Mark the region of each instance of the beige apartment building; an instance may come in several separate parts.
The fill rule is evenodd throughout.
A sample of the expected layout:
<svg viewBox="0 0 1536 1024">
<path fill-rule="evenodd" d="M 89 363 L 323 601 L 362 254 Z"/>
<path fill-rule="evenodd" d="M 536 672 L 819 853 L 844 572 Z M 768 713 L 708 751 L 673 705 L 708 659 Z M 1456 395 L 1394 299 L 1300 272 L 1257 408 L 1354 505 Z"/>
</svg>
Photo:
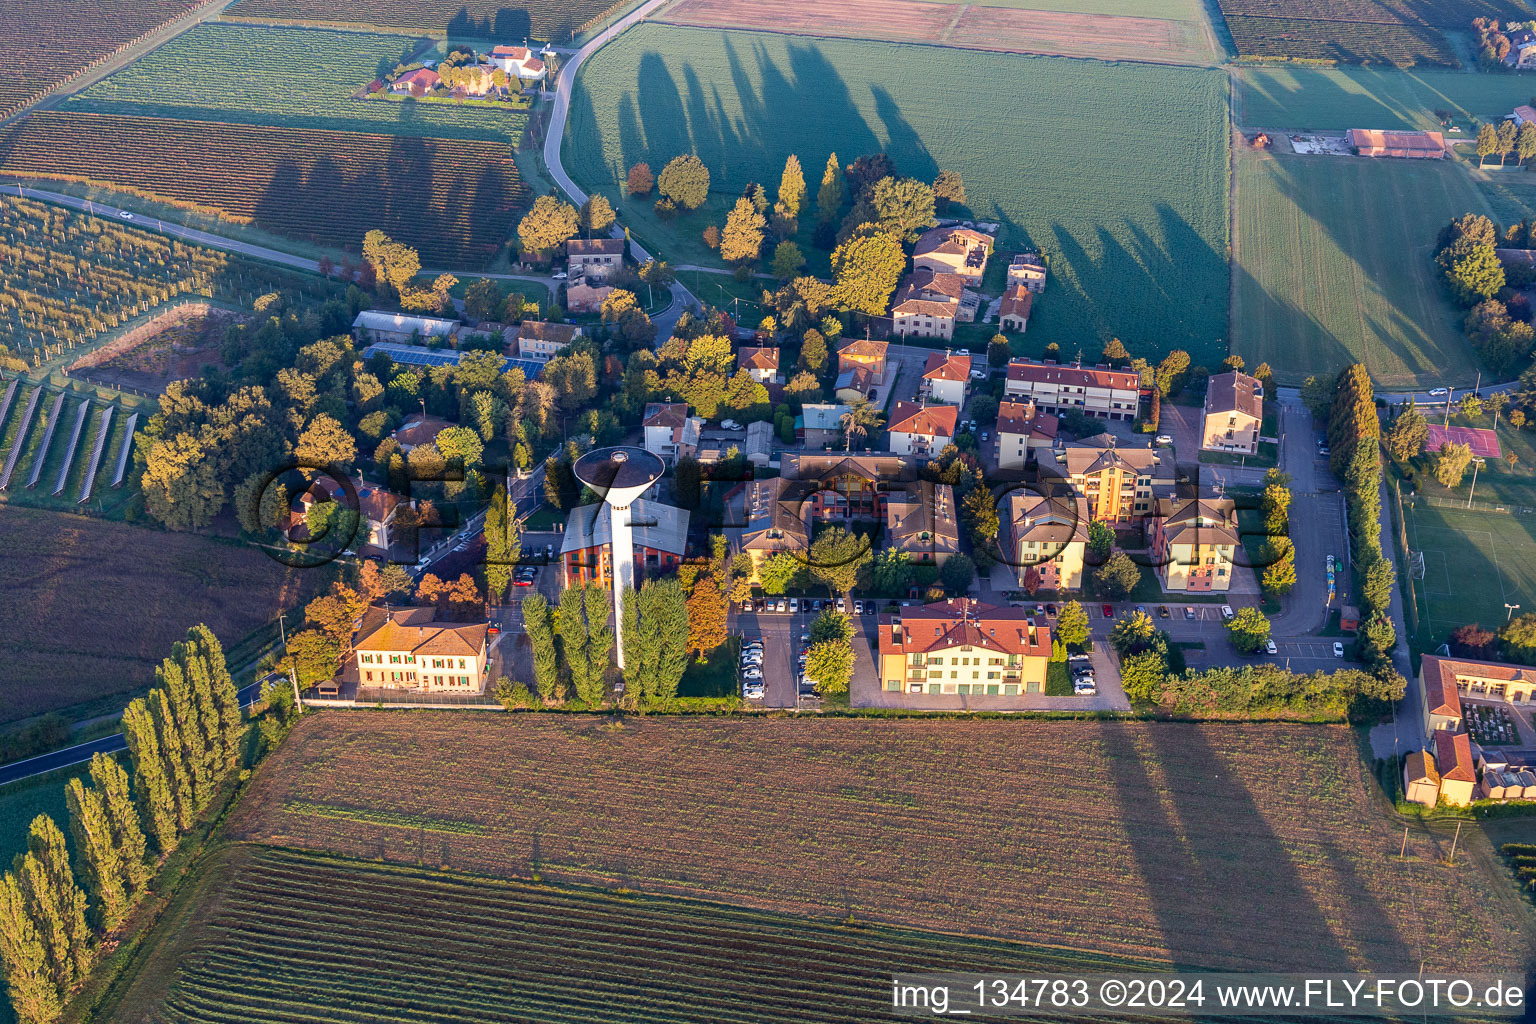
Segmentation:
<svg viewBox="0 0 1536 1024">
<path fill-rule="evenodd" d="M 1171 497 L 1175 482 L 1172 462 L 1165 464 L 1157 452 L 1149 448 L 1120 448 L 1116 438 L 1108 434 L 1102 434 L 1069 444 L 1058 454 L 1056 466 L 1041 465 L 1041 482 L 1063 478 L 1073 491 L 1086 497 L 1091 518 L 1114 524 L 1134 524 L 1154 512 L 1157 497 Z"/>
<path fill-rule="evenodd" d="M 1241 543 L 1235 504 L 1230 498 L 1165 498 L 1158 501 L 1152 524 L 1151 548 L 1155 561 L 1155 569 L 1164 590 L 1171 592 L 1227 592 L 1232 584 L 1235 552 Z"/>
<path fill-rule="evenodd" d="M 1205 450 L 1251 455 L 1257 454 L 1263 418 L 1263 385 L 1256 377 L 1235 371 L 1211 376 L 1208 382 L 1203 415 L 1202 446 Z"/>
<path fill-rule="evenodd" d="M 425 692 L 450 692 L 473 693 L 484 690 L 488 657 L 487 637 L 489 624 L 486 620 L 469 623 L 438 621 L 434 608 L 368 609 L 353 642 L 360 686 L 397 688 Z"/>
<path fill-rule="evenodd" d="M 1106 367 L 1061 366 L 1054 363 L 1020 359 L 1009 363 L 1005 395 L 1016 400 L 1031 398 L 1046 411 L 1059 415 L 1075 409 L 1087 414 L 1113 420 L 1132 420 L 1136 418 L 1140 400 L 1140 379 L 1136 372 L 1112 370 Z"/>
<path fill-rule="evenodd" d="M 1043 411 L 1030 399 L 1024 402 L 1004 401 L 1000 403 L 996 425 L 998 441 L 998 464 L 1000 470 L 1023 470 L 1032 455 L 1039 459 L 1039 453 L 1053 449 L 1058 439 L 1059 421 L 1057 417 Z"/>
<path fill-rule="evenodd" d="M 913 695 L 946 695 L 1012 697 L 1043 693 L 1052 637 L 1048 625 L 1035 623 L 1024 609 L 981 604 L 967 597 L 904 610 L 898 615 L 881 615 L 879 626 L 879 661 L 883 691 Z"/>
<path fill-rule="evenodd" d="M 1020 585 L 1027 587 L 1032 574 L 1040 589 L 1059 591 L 1078 590 L 1082 585 L 1090 518 L 1085 498 L 1072 496 L 1047 496 L 1032 492 L 1016 492 L 1009 498 L 1007 532 L 1014 571 Z"/>
<path fill-rule="evenodd" d="M 518 353 L 520 358 L 546 362 L 583 334 L 579 326 L 538 321 L 524 321 L 518 328 Z"/>
</svg>

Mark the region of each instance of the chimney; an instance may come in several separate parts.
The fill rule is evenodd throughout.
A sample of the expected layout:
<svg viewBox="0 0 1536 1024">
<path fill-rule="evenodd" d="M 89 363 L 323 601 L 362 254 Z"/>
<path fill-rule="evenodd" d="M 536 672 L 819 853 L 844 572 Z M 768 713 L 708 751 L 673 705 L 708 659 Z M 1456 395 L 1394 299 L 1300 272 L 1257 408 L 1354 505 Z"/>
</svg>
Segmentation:
<svg viewBox="0 0 1536 1024">
<path fill-rule="evenodd" d="M 1037 414 L 1035 401 L 1031 395 L 1027 400 L 1024 407 L 1024 418 L 1028 421 L 1033 421 Z"/>
</svg>

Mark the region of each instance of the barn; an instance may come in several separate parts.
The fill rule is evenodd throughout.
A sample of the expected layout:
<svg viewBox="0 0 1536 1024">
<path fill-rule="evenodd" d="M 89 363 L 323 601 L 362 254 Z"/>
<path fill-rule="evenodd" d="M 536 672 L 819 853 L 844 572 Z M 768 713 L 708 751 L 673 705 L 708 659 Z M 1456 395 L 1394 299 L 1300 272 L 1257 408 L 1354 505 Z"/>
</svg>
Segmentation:
<svg viewBox="0 0 1536 1024">
<path fill-rule="evenodd" d="M 1447 154 L 1443 135 L 1437 132 L 1386 131 L 1362 129 L 1350 129 L 1347 134 L 1348 145 L 1358 156 L 1424 159 L 1442 159 Z"/>
</svg>

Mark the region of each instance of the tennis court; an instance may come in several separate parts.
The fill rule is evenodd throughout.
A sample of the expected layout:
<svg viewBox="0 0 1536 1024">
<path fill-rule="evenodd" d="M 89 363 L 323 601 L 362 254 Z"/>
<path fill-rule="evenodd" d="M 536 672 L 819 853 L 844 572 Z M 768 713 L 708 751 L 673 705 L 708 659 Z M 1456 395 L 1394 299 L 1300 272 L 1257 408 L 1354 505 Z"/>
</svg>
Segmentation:
<svg viewBox="0 0 1536 1024">
<path fill-rule="evenodd" d="M 1448 441 L 1468 446 L 1474 456 L 1489 459 L 1497 459 L 1502 455 L 1498 436 L 1494 430 L 1456 425 L 1446 426 L 1440 424 L 1430 423 L 1424 449 L 1427 453 L 1438 451 Z"/>
<path fill-rule="evenodd" d="M 1405 519 L 1410 550 L 1423 555 L 1423 576 L 1414 583 L 1421 616 L 1421 641 L 1437 644 L 1446 640 L 1453 629 L 1473 621 L 1494 629 L 1510 614 L 1505 603 L 1520 605 L 1515 613 L 1536 612 L 1536 517 L 1432 506 L 1421 496 L 1410 505 L 1405 497 Z"/>
</svg>

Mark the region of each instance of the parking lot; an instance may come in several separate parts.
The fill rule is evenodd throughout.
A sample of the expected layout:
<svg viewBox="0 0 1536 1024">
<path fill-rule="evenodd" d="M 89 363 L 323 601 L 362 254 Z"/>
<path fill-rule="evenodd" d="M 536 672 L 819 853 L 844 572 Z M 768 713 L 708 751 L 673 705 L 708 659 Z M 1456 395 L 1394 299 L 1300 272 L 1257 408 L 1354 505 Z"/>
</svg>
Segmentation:
<svg viewBox="0 0 1536 1024">
<path fill-rule="evenodd" d="M 799 706 L 813 706 L 820 701 L 814 694 L 800 695 L 797 691 L 801 671 L 798 665 L 799 652 L 809 645 L 802 637 L 808 637 L 811 622 L 819 613 L 801 606 L 795 612 L 771 610 L 765 598 L 749 612 L 734 610 L 730 631 L 746 640 L 762 636 L 764 643 L 763 676 L 765 687 L 763 706 L 773 708 L 791 708 Z M 855 614 L 851 602 L 845 605 L 855 628 L 854 646 L 857 672 L 859 649 L 869 650 L 869 637 L 876 622 L 873 602 L 868 602 L 862 615 Z"/>
</svg>

